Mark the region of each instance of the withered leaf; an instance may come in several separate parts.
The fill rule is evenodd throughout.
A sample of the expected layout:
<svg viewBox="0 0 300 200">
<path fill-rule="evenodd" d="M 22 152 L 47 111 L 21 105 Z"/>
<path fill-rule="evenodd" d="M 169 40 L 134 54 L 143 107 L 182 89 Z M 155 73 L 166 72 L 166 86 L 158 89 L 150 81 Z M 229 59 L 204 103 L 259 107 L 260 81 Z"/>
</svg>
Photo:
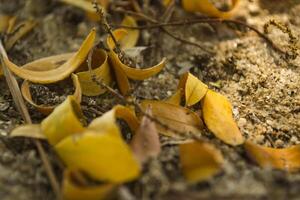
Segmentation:
<svg viewBox="0 0 300 200">
<path fill-rule="evenodd" d="M 79 105 L 75 100 L 73 96 L 68 96 L 66 100 L 54 109 L 54 110 L 48 117 L 43 120 L 41 124 L 41 128 L 43 133 L 47 138 L 49 142 L 51 145 L 55 145 L 64 138 L 73 134 L 81 133 L 84 129 L 84 128 L 80 120 L 80 119 L 84 119 L 80 109 Z"/>
<path fill-rule="evenodd" d="M 122 49 L 132 48 L 133 47 L 137 44 L 139 37 L 140 31 L 136 29 L 126 29 L 127 33 L 125 37 L 120 40 L 120 44 Z M 129 16 L 125 16 L 121 24 L 121 25 L 125 26 L 129 26 L 136 27 L 137 25 L 136 21 L 133 17 Z"/>
<path fill-rule="evenodd" d="M 235 13 L 238 7 L 239 0 L 233 0 L 231 1 L 232 3 L 231 7 L 229 11 L 221 11 L 215 7 L 213 3 L 209 0 L 182 0 L 182 3 L 183 7 L 186 11 L 193 12 L 200 12 L 211 17 L 216 17 L 220 18 L 225 19 L 232 17 Z"/>
<path fill-rule="evenodd" d="M 246 141 L 244 145 L 246 151 L 249 157 L 255 162 L 259 165 L 264 168 L 272 168 L 284 170 L 291 172 L 299 171 L 300 167 L 300 145 L 296 145 L 291 147 L 280 149 L 273 148 L 261 146 L 249 141 Z"/>
<path fill-rule="evenodd" d="M 236 123 L 233 118 L 232 113 L 232 107 L 230 103 L 227 98 L 220 94 L 211 90 L 208 90 L 202 102 L 202 106 L 203 114 L 204 121 L 209 130 L 218 138 L 224 142 L 231 145 L 239 145 L 244 142 L 244 138 L 241 133 Z"/>
<path fill-rule="evenodd" d="M 134 153 L 140 162 L 142 163 L 148 160 L 148 158 L 155 157 L 159 154 L 161 150 L 159 136 L 156 127 L 155 123 L 145 116 L 143 116 L 140 126 L 136 133 L 134 135 L 131 142 L 131 147 Z M 147 114 L 152 115 L 151 112 L 151 108 L 148 108 L 146 111 Z"/>
<path fill-rule="evenodd" d="M 205 95 L 208 89 L 207 85 L 205 84 L 196 77 L 190 73 L 186 73 L 181 77 L 178 88 L 182 88 L 184 90 L 185 96 L 185 102 L 187 106 L 191 106 L 199 102 Z"/>
<path fill-rule="evenodd" d="M 141 106 L 142 107 L 144 111 L 150 106 L 152 109 L 153 117 L 156 117 L 155 118 L 169 127 L 178 131 L 178 132 L 187 133 L 187 134 L 190 132 L 195 134 L 199 134 L 200 133 L 202 128 L 203 128 L 203 123 L 202 121 L 196 113 L 186 108 L 176 105 L 164 102 L 163 101 L 145 100 L 146 101 L 142 101 Z M 159 132 L 160 133 L 167 136 L 177 137 L 180 135 L 175 134 L 174 131 L 167 129 L 161 125 L 157 124 L 157 128 Z"/>
<path fill-rule="evenodd" d="M 47 139 L 43 133 L 42 132 L 40 124 L 27 124 L 16 127 L 12 132 L 11 132 L 9 136 L 12 137 L 27 137 L 39 139 Z"/>
<path fill-rule="evenodd" d="M 73 170 L 73 171 L 67 169 L 64 173 L 63 183 L 62 186 L 62 190 L 63 198 L 67 200 L 99 200 L 106 199 L 107 195 L 112 192 L 115 187 L 116 187 L 114 184 L 108 183 L 88 184 L 88 180 L 81 180 L 85 178 L 83 177 L 85 176 L 81 176 L 79 181 L 78 179 L 79 179 L 77 174 L 81 172 Z"/>
<path fill-rule="evenodd" d="M 182 167 L 182 171 L 188 182 L 192 183 L 199 182 L 207 180 L 215 175 L 220 172 L 224 161 L 223 157 L 220 151 L 211 144 L 198 141 L 179 145 L 180 158 L 180 162 Z"/>
<path fill-rule="evenodd" d="M 29 81 L 25 80 L 22 85 L 21 88 L 21 92 L 25 100 L 40 112 L 44 114 L 45 115 L 47 115 L 51 113 L 57 105 L 51 106 L 43 105 L 39 105 L 34 102 L 30 91 L 30 85 Z M 73 74 L 72 75 L 73 84 L 75 88 L 75 90 L 73 96 L 74 96 L 74 100 L 80 104 L 82 95 L 82 91 L 80 85 L 77 75 Z"/>
<path fill-rule="evenodd" d="M 80 84 L 82 88 L 82 93 L 87 96 L 96 96 L 104 93 L 107 90 L 104 88 L 102 88 L 93 81 L 91 75 L 95 75 L 97 79 L 100 79 L 103 83 L 107 85 L 111 85 L 112 81 L 112 77 L 110 67 L 108 63 L 108 56 L 105 51 L 96 49 L 93 52 L 92 58 L 92 62 L 91 64 L 93 69 L 92 72 L 88 71 L 79 72 L 77 73 Z M 83 63 L 84 66 L 87 63 Z"/>
<path fill-rule="evenodd" d="M 59 142 L 54 148 L 60 157 L 69 168 L 74 168 L 82 170 L 92 178 L 99 181 L 105 181 L 113 183 L 120 183 L 134 179 L 140 174 L 140 167 L 138 162 L 135 158 L 128 145 L 124 142 L 122 138 L 111 134 L 108 132 L 96 131 L 87 129 L 83 133 L 74 135 L 66 138 Z"/>
<path fill-rule="evenodd" d="M 93 46 L 96 35 L 96 33 L 95 29 L 92 29 L 92 30 L 82 44 L 79 50 L 66 62 L 59 67 L 51 70 L 45 71 L 40 71 L 30 70 L 25 68 L 21 68 L 16 65 L 6 58 L 4 58 L 4 61 L 10 70 L 18 76 L 26 80 L 28 80 L 34 83 L 53 83 L 64 79 L 68 77 L 71 73 L 75 71 L 85 59 L 90 50 Z"/>
</svg>

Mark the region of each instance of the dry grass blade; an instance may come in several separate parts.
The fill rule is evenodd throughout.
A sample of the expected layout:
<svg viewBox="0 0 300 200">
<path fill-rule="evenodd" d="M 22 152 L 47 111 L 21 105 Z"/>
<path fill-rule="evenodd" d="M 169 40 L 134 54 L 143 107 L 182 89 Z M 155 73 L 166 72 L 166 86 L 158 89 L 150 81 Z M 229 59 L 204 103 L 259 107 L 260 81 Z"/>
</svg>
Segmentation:
<svg viewBox="0 0 300 200">
<path fill-rule="evenodd" d="M 12 73 L 9 70 L 4 63 L 3 59 L 8 58 L 6 52 L 4 48 L 1 39 L 0 42 L 0 56 L 1 62 L 6 80 L 15 103 L 25 122 L 32 125 L 32 121 L 30 116 L 26 107 L 20 91 L 20 89 L 16 80 Z M 60 187 L 49 161 L 44 149 L 43 148 L 41 144 L 38 140 L 35 140 L 35 144 L 41 157 L 52 187 L 58 199 L 60 196 Z"/>
</svg>

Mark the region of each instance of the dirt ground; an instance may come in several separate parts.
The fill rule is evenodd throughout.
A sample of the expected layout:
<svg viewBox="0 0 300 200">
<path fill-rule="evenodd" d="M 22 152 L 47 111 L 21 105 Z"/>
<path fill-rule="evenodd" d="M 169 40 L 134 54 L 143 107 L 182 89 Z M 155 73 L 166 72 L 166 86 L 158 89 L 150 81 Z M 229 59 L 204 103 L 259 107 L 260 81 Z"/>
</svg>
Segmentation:
<svg viewBox="0 0 300 200">
<path fill-rule="evenodd" d="M 163 99 L 171 95 L 176 89 L 179 76 L 189 70 L 211 88 L 220 92 L 229 98 L 234 108 L 234 116 L 244 136 L 259 144 L 275 147 L 285 147 L 300 143 L 300 57 L 287 63 L 253 32 L 240 32 L 222 24 L 209 25 L 199 24 L 172 28 L 168 28 L 171 32 L 202 45 L 213 53 L 208 53 L 196 47 L 182 43 L 164 34 L 159 30 L 143 30 L 138 46 L 148 46 L 142 58 L 144 65 L 156 63 L 164 56 L 168 58 L 167 68 L 158 75 L 142 82 L 135 82 L 133 95 L 140 99 Z M 300 199 L 300 173 L 289 174 L 280 170 L 262 169 L 250 161 L 241 147 L 232 147 L 224 144 L 207 132 L 202 134 L 221 150 L 225 159 L 224 171 L 209 181 L 195 185 L 187 185 L 180 171 L 177 146 L 170 144 L 172 139 L 162 137 L 163 150 L 159 158 L 149 162 L 145 168 L 142 176 L 136 181 L 124 185 L 116 192 L 116 199 L 276 199 Z M 9 53 L 10 58 L 19 65 L 42 57 L 76 50 L 85 36 L 95 24 L 89 21 L 81 10 L 55 1 L 45 0 L 0 0 L 0 13 L 16 15 L 22 19 L 34 18 L 39 21 L 38 26 L 26 37 L 17 43 Z M 31 140 L 22 138 L 14 139 L 7 138 L 10 130 L 23 122 L 15 107 L 4 78 L 0 78 L 0 196 L 1 200 L 55 199 L 41 161 Z M 290 26 L 294 35 L 300 36 L 300 1 L 243 0 L 237 18 L 257 27 L 262 31 L 264 23 L 274 19 Z M 51 104 L 62 102 L 73 90 L 72 85 L 65 82 L 48 86 L 35 85 L 31 88 L 36 102 Z M 109 93 L 96 97 L 83 97 L 82 108 L 89 121 L 112 107 L 117 101 Z M 288 36 L 275 29 L 271 29 L 270 36 L 277 45 L 282 47 L 287 44 Z M 59 178 L 61 178 L 62 171 L 57 158 L 45 142 L 45 148 Z M 184 12 L 177 6 L 173 19 L 193 16 Z M 36 123 L 44 117 L 29 106 L 31 116 Z M 161 15 L 157 2 L 154 1 L 150 8 L 157 17 Z M 109 19 L 116 24 L 122 19 L 120 15 L 111 13 Z"/>
</svg>

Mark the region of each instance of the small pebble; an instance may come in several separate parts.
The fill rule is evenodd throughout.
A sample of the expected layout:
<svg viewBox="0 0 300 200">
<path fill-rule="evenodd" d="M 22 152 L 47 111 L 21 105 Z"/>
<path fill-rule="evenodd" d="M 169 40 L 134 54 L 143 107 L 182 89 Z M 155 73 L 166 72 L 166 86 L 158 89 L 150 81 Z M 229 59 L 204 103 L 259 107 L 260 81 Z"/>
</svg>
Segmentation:
<svg viewBox="0 0 300 200">
<path fill-rule="evenodd" d="M 240 127 L 244 127 L 247 123 L 247 120 L 244 118 L 240 118 L 238 122 L 238 126 Z"/>
<path fill-rule="evenodd" d="M 291 142 L 295 144 L 298 140 L 296 136 L 292 136 L 290 139 L 290 143 Z"/>
<path fill-rule="evenodd" d="M 263 135 L 258 135 L 255 139 L 256 143 L 261 144 L 265 143 L 264 142 L 265 136 Z"/>
<path fill-rule="evenodd" d="M 280 139 L 277 139 L 275 142 L 275 146 L 278 147 L 283 147 L 284 146 L 284 142 Z"/>
<path fill-rule="evenodd" d="M 12 162 L 14 160 L 14 156 L 11 152 L 7 151 L 5 151 L 2 155 L 2 159 L 1 159 L 3 163 L 7 164 Z"/>
</svg>

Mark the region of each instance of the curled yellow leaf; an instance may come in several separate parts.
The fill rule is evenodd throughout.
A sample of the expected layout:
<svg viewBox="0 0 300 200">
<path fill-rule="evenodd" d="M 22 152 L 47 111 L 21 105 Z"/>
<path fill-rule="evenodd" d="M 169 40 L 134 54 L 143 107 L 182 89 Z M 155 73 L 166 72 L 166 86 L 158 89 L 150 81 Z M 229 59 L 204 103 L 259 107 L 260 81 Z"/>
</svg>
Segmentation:
<svg viewBox="0 0 300 200">
<path fill-rule="evenodd" d="M 199 102 L 205 95 L 208 89 L 207 85 L 205 84 L 196 77 L 190 73 L 185 73 L 181 78 L 178 87 L 183 89 L 185 94 L 185 102 L 187 106 L 191 106 Z"/>
<path fill-rule="evenodd" d="M 64 177 L 62 186 L 62 190 L 63 198 L 66 200 L 99 200 L 106 199 L 108 194 L 112 192 L 115 187 L 115 185 L 107 183 L 91 184 L 86 183 L 87 181 L 88 180 L 78 180 L 77 175 L 74 174 L 77 173 L 81 173 L 76 171 L 66 170 L 64 173 Z M 80 177 L 80 179 L 82 179 L 85 177 Z"/>
<path fill-rule="evenodd" d="M 180 105 L 183 91 L 180 87 L 172 96 L 165 100 L 166 103 L 168 103 L 176 105 Z"/>
<path fill-rule="evenodd" d="M 25 100 L 40 112 L 44 114 L 45 115 L 47 115 L 51 113 L 57 105 L 50 106 L 44 105 L 39 105 L 34 102 L 30 91 L 30 83 L 26 80 L 25 80 L 22 85 L 21 88 L 21 92 Z M 74 96 L 74 100 L 80 104 L 82 95 L 80 84 L 77 75 L 73 74 L 72 74 L 73 86 L 74 84 L 75 90 L 73 96 Z"/>
<path fill-rule="evenodd" d="M 37 24 L 37 22 L 33 20 L 28 20 L 23 23 L 22 24 L 22 28 L 18 29 L 12 36 L 8 37 L 8 38 L 5 42 L 5 46 L 6 50 L 10 50 L 17 41 L 31 31 Z"/>
<path fill-rule="evenodd" d="M 7 15 L 0 14 L 0 33 L 2 33 L 6 32 L 7 29 L 9 25 L 9 21 L 11 17 Z"/>
<path fill-rule="evenodd" d="M 72 53 L 67 53 L 51 56 L 42 58 L 28 63 L 22 66 L 21 67 L 28 70 L 39 71 L 45 71 L 52 70 L 57 68 L 69 60 L 75 53 L 74 52 Z"/>
<path fill-rule="evenodd" d="M 30 70 L 25 68 L 21 68 L 16 65 L 6 58 L 4 58 L 4 61 L 10 70 L 18 76 L 26 80 L 28 80 L 34 83 L 43 83 L 41 84 L 53 83 L 64 79 L 70 75 L 70 74 L 76 70 L 85 59 L 90 50 L 93 46 L 96 35 L 96 33 L 95 29 L 92 29 L 92 30 L 82 44 L 78 51 L 66 62 L 57 68 L 51 70 L 45 71 L 40 71 Z"/>
<path fill-rule="evenodd" d="M 215 148 L 212 144 L 207 143 L 198 141 L 194 142 L 179 145 L 180 161 L 182 167 L 182 171 L 184 175 L 188 182 L 192 183 L 199 182 L 207 180 L 215 175 L 220 172 L 221 169 L 224 162 L 223 156 L 219 150 Z"/>
<path fill-rule="evenodd" d="M 108 57 L 105 51 L 96 49 L 93 52 L 92 59 L 92 63 L 91 63 L 93 68 L 92 72 L 88 71 L 85 71 L 77 73 L 82 90 L 82 94 L 89 96 L 96 96 L 104 93 L 107 90 L 104 88 L 102 88 L 98 85 L 92 79 L 92 75 L 94 75 L 104 83 L 104 84 L 109 85 L 112 83 L 112 77 L 109 64 L 108 63 Z"/>
<path fill-rule="evenodd" d="M 75 100 L 73 96 L 68 96 L 66 100 L 54 109 L 52 113 L 46 118 L 42 121 L 41 126 L 42 131 L 45 136 L 46 136 L 48 140 L 51 145 L 55 145 L 64 138 L 73 134 L 80 133 L 85 129 L 79 119 L 83 119 L 83 116 L 81 112 L 80 107 L 76 101 Z"/>
<path fill-rule="evenodd" d="M 55 146 L 56 151 L 60 157 L 69 168 L 75 168 L 81 170 L 94 179 L 100 181 L 106 181 L 112 183 L 121 183 L 135 179 L 140 173 L 140 167 L 129 147 L 123 140 L 121 137 L 117 137 L 106 132 L 90 130 L 87 129 L 84 133 L 71 136 L 64 139 Z"/>
<path fill-rule="evenodd" d="M 202 105 L 203 115 L 204 121 L 209 130 L 218 138 L 224 142 L 231 145 L 239 145 L 244 142 L 244 138 L 241 133 L 236 123 L 233 118 L 232 113 L 232 107 L 230 103 L 227 98 L 220 94 L 211 90 L 208 90 L 203 100 Z"/>
<path fill-rule="evenodd" d="M 142 107 L 144 111 L 150 106 L 152 109 L 153 117 L 155 118 L 169 127 L 180 132 L 189 134 L 188 133 L 190 132 L 195 134 L 199 134 L 200 133 L 202 128 L 203 128 L 203 123 L 202 121 L 196 113 L 186 108 L 168 103 L 160 101 L 156 101 L 146 100 L 141 103 L 141 107 Z M 164 135 L 168 136 L 179 137 L 171 130 L 167 129 L 161 125 L 157 124 L 157 126 L 158 132 Z"/>
<path fill-rule="evenodd" d="M 116 113 L 116 117 L 125 121 L 133 132 L 136 132 L 140 124 L 139 125 L 139 121 L 135 114 L 134 110 L 127 107 L 120 105 L 118 105 L 114 107 L 114 109 Z"/>
<path fill-rule="evenodd" d="M 46 139 L 45 135 L 42 132 L 40 124 L 27 124 L 19 126 L 12 130 L 12 131 L 9 136 L 12 137 L 27 137 L 39 139 Z"/>
<path fill-rule="evenodd" d="M 235 13 L 238 7 L 239 0 L 232 0 L 232 5 L 229 11 L 221 11 L 215 7 L 211 1 L 209 0 L 182 0 L 182 3 L 183 7 L 186 11 L 193 12 L 200 12 L 204 14 L 212 17 L 216 17 L 220 18 L 225 19 L 232 17 Z"/>
<path fill-rule="evenodd" d="M 299 171 L 300 167 L 300 145 L 296 145 L 291 147 L 280 149 L 266 147 L 259 145 L 253 143 L 249 141 L 246 141 L 244 145 L 246 151 L 249 157 L 255 162 L 259 165 L 264 168 L 272 168 L 284 170 L 291 172 Z"/>
<path fill-rule="evenodd" d="M 121 48 L 124 49 L 130 48 L 134 47 L 137 43 L 139 38 L 139 30 L 135 29 L 126 29 L 127 33 L 120 41 Z M 121 21 L 121 25 L 125 26 L 129 26 L 136 27 L 137 25 L 136 21 L 133 17 L 129 16 L 125 16 L 122 22 Z"/>
<path fill-rule="evenodd" d="M 130 84 L 128 78 L 126 74 L 122 68 L 123 63 L 120 60 L 118 56 L 118 55 L 113 52 L 111 52 L 110 51 L 109 56 L 110 63 L 113 69 L 116 79 L 118 87 L 121 93 L 121 94 L 125 95 L 128 94 L 128 93 L 130 89 Z"/>
</svg>

